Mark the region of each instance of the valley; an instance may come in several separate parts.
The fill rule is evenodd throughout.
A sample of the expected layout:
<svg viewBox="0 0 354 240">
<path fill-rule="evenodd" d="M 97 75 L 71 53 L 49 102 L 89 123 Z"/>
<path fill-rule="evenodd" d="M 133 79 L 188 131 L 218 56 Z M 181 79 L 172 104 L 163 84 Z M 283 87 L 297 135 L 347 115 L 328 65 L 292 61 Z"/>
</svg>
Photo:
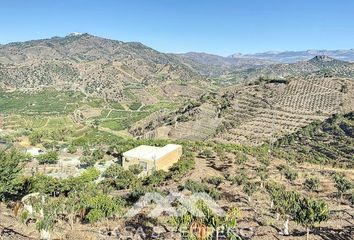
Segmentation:
<svg viewBox="0 0 354 240">
<path fill-rule="evenodd" d="M 312 239 L 352 239 L 354 232 L 353 210 L 354 152 L 354 63 L 348 61 L 348 53 L 330 52 L 332 57 L 321 55 L 311 56 L 297 61 L 279 60 L 283 55 L 269 57 L 265 54 L 225 57 L 203 53 L 169 54 L 159 52 L 140 43 L 106 39 L 88 34 L 70 34 L 69 36 L 0 45 L 0 239 L 233 239 L 303 239 L 308 236 Z M 156 210 L 157 203 L 146 206 L 135 216 L 128 218 L 124 215 L 137 205 L 140 198 L 151 192 L 160 194 L 163 199 L 172 199 L 172 207 L 182 205 L 170 193 L 191 197 L 197 193 L 205 193 L 228 214 L 223 217 L 211 212 L 202 200 L 194 203 L 206 216 L 194 216 L 192 210 L 186 208 L 182 215 L 170 216 L 166 209 L 157 217 L 151 217 L 150 212 Z M 140 175 L 144 170 L 140 164 L 128 169 L 123 168 L 123 153 L 142 145 L 161 147 L 167 144 L 182 145 L 183 153 L 179 160 L 166 171 L 155 171 L 150 175 Z M 29 195 L 31 204 L 25 201 Z"/>
</svg>

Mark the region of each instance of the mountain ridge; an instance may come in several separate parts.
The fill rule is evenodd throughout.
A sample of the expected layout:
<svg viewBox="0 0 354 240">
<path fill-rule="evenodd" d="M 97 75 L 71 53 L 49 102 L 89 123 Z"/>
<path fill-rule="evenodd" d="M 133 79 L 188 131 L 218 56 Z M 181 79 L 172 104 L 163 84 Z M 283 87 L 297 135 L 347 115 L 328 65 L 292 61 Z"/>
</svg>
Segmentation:
<svg viewBox="0 0 354 240">
<path fill-rule="evenodd" d="M 232 58 L 253 58 L 270 60 L 277 61 L 283 63 L 292 63 L 303 60 L 308 60 L 318 55 L 327 55 L 334 58 L 346 61 L 354 61 L 354 49 L 330 50 L 322 49 L 324 50 L 315 50 L 293 51 L 270 51 L 258 53 L 248 54 L 235 53 L 227 57 Z"/>
<path fill-rule="evenodd" d="M 2 87 L 7 88 L 41 90 L 45 85 L 60 89 L 67 87 L 79 86 L 86 94 L 116 100 L 122 99 L 123 95 L 122 90 L 129 85 L 147 86 L 159 82 L 166 84 L 170 81 L 176 83 L 206 81 L 197 71 L 177 58 L 157 51 L 139 42 L 125 42 L 98 37 L 86 33 L 84 34 L 14 43 L 7 44 L 0 47 L 0 83 Z"/>
</svg>

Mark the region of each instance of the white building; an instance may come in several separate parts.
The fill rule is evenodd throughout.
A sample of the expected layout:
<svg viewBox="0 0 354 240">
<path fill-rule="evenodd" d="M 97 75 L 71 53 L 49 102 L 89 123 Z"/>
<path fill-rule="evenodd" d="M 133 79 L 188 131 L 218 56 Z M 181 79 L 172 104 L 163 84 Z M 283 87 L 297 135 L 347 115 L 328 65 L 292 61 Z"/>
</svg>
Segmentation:
<svg viewBox="0 0 354 240">
<path fill-rule="evenodd" d="M 169 144 L 163 147 L 159 147 L 143 145 L 140 146 L 123 153 L 123 159 L 122 164 L 123 168 L 128 169 L 132 165 L 137 165 L 135 164 L 141 165 L 143 169 L 144 175 L 148 175 L 155 171 L 161 170 L 168 171 L 171 166 L 179 160 L 182 154 L 182 146 L 174 144 Z"/>
</svg>

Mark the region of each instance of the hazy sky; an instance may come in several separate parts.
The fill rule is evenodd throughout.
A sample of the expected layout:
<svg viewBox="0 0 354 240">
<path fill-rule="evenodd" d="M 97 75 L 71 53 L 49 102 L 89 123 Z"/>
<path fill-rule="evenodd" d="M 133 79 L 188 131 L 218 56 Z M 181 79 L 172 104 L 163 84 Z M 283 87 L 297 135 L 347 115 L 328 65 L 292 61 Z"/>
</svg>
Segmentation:
<svg viewBox="0 0 354 240">
<path fill-rule="evenodd" d="M 196 51 L 213 53 L 227 56 L 235 52 L 250 53 L 277 50 L 336 49 L 345 49 L 354 48 L 354 0 L 114 0 L 0 0 L 0 43 L 4 43 L 59 36 L 64 36 L 71 32 L 85 32 L 104 37 L 125 41 L 139 41 L 157 50 L 164 52 L 181 52 Z"/>
</svg>

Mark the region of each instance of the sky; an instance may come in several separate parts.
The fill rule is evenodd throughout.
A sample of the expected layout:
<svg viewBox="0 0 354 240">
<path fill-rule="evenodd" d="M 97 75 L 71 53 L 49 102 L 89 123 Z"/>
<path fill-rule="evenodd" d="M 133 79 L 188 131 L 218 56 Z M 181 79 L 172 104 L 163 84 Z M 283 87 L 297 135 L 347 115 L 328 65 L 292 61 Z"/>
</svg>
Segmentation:
<svg viewBox="0 0 354 240">
<path fill-rule="evenodd" d="M 225 56 L 235 53 L 252 53 L 268 51 L 302 50 L 313 49 L 354 49 L 354 0 L 0 0 L 0 44 L 59 36 L 65 36 L 71 32 L 84 32 L 103 37 L 124 41 L 135 41 L 140 42 L 159 51 L 178 53 L 193 51 L 211 53 Z"/>
</svg>

